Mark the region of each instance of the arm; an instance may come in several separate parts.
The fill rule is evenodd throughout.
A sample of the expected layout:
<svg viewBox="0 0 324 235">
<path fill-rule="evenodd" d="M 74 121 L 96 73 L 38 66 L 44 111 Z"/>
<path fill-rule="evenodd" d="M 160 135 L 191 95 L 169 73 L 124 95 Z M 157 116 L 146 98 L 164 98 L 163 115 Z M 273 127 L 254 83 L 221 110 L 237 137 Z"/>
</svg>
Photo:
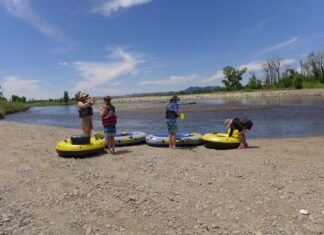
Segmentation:
<svg viewBox="0 0 324 235">
<path fill-rule="evenodd" d="M 88 100 L 88 101 L 84 103 L 83 104 L 80 100 L 77 105 L 79 109 L 80 108 L 81 109 L 86 108 L 94 104 L 95 102 L 96 101 L 92 98 Z"/>
<path fill-rule="evenodd" d="M 107 116 L 107 109 L 103 107 L 100 107 L 99 112 L 101 118 L 103 118 Z"/>
<path fill-rule="evenodd" d="M 171 107 L 173 111 L 178 115 L 176 116 L 180 116 L 181 112 L 179 110 L 179 105 L 177 104 L 173 104 L 175 105 L 171 105 L 173 106 Z"/>
</svg>

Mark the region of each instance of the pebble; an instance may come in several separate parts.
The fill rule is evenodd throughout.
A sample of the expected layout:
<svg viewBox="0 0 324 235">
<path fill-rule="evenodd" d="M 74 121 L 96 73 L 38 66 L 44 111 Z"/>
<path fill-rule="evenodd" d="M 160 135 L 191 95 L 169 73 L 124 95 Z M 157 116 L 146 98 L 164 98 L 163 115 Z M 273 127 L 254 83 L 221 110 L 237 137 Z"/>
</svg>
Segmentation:
<svg viewBox="0 0 324 235">
<path fill-rule="evenodd" d="M 87 234 L 85 235 L 90 235 L 91 234 L 93 230 L 92 227 L 89 227 L 87 228 L 85 233 Z"/>
<path fill-rule="evenodd" d="M 219 225 L 217 224 L 212 224 L 211 227 L 212 228 L 214 229 L 219 228 Z"/>
<path fill-rule="evenodd" d="M 309 211 L 304 209 L 300 209 L 299 212 L 300 214 L 305 215 L 309 215 Z"/>
</svg>

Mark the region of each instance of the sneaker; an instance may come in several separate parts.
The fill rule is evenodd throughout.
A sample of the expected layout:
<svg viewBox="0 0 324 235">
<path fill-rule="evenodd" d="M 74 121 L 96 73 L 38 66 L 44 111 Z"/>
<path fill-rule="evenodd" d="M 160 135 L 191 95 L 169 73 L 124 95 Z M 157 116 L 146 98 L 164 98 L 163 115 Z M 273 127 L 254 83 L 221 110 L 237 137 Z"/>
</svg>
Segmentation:
<svg viewBox="0 0 324 235">
<path fill-rule="evenodd" d="M 238 147 L 237 149 L 243 149 L 247 147 L 243 144 L 245 143 L 241 143 Z"/>
<path fill-rule="evenodd" d="M 244 147 L 248 147 L 248 143 L 246 142 L 242 143 L 246 146 Z"/>
</svg>

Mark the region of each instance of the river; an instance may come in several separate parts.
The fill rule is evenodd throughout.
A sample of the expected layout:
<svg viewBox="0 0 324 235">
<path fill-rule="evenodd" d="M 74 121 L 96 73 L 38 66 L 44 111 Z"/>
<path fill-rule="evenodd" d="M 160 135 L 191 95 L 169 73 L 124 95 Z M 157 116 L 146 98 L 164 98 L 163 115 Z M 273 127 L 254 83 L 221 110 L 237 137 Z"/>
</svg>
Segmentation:
<svg viewBox="0 0 324 235">
<path fill-rule="evenodd" d="M 228 99 L 206 100 L 196 101 L 196 104 L 187 104 L 183 101 L 184 105 L 179 105 L 185 114 L 185 119 L 178 121 L 179 129 L 179 133 L 202 132 L 200 133 L 217 132 L 224 132 L 224 119 L 238 116 L 245 116 L 252 120 L 254 124 L 253 128 L 248 134 L 249 138 L 280 138 L 293 137 L 316 136 L 324 135 L 324 97 L 291 97 L 277 98 L 240 99 L 232 100 Z M 116 104 L 118 120 L 117 128 L 118 132 L 125 131 L 142 131 L 148 134 L 155 133 L 166 133 L 166 127 L 164 117 L 164 104 L 158 103 L 143 102 L 139 103 Z M 33 124 L 72 128 L 79 128 L 79 120 L 75 106 L 47 106 L 45 107 L 34 107 L 25 112 L 18 113 L 5 116 L 6 120 Z M 102 130 L 102 127 L 98 112 L 98 106 L 94 108 L 94 116 L 93 116 L 95 131 Z"/>
</svg>

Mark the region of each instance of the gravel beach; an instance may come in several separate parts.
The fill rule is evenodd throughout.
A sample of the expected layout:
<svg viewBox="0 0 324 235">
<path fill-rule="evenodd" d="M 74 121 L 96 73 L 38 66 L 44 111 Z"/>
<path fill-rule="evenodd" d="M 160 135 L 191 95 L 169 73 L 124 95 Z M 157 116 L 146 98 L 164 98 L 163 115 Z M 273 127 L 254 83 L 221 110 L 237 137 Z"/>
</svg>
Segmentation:
<svg viewBox="0 0 324 235">
<path fill-rule="evenodd" d="M 319 137 L 263 140 L 250 139 L 250 148 L 242 150 L 211 150 L 202 146 L 194 148 L 171 150 L 163 148 L 154 148 L 144 145 L 118 148 L 116 155 L 105 154 L 90 158 L 79 159 L 58 157 L 55 148 L 56 142 L 74 134 L 79 134 L 80 130 L 22 124 L 1 120 L 0 125 L 0 234 L 185 234 L 324 234 L 324 137 Z M 300 214 L 301 209 L 307 210 L 308 215 Z"/>
</svg>

